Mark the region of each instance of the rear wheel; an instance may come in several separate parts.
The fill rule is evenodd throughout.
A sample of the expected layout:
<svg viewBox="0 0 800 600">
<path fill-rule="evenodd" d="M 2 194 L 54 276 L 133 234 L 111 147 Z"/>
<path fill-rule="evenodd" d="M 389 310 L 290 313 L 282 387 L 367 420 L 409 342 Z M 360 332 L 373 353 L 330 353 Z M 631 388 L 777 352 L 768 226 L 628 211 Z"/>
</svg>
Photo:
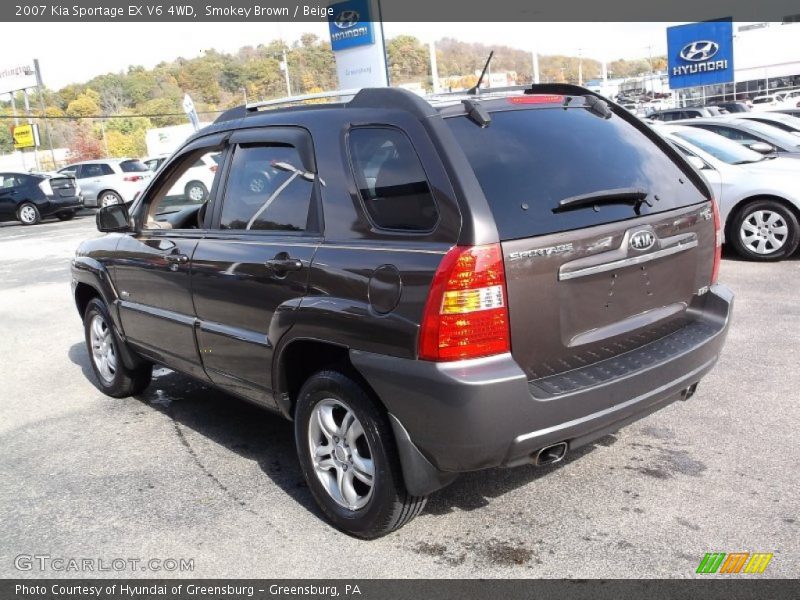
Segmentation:
<svg viewBox="0 0 800 600">
<path fill-rule="evenodd" d="M 39 223 L 41 219 L 40 213 L 35 205 L 29 202 L 24 202 L 19 208 L 17 212 L 17 219 L 24 225 L 33 225 Z"/>
<path fill-rule="evenodd" d="M 152 375 L 152 364 L 145 364 L 135 369 L 130 369 L 125 366 L 119 351 L 123 342 L 116 337 L 105 303 L 96 298 L 89 302 L 84 317 L 85 339 L 92 366 L 99 388 L 106 394 L 113 397 L 126 397 L 140 393 L 149 385 Z"/>
<path fill-rule="evenodd" d="M 794 253 L 800 242 L 800 227 L 797 219 L 790 209 L 773 200 L 765 199 L 751 202 L 738 211 L 733 221 L 731 229 L 731 242 L 739 254 L 745 258 L 757 261 L 779 260 L 787 257 Z"/>
<path fill-rule="evenodd" d="M 420 513 L 424 507 L 427 498 L 411 496 L 405 488 L 392 432 L 386 416 L 360 384 L 340 371 L 327 370 L 313 375 L 304 385 L 300 392 L 295 413 L 295 440 L 301 467 L 312 494 L 327 517 L 340 530 L 360 538 L 371 539 L 379 537 L 401 527 Z"/>
<path fill-rule="evenodd" d="M 208 195 L 208 191 L 205 185 L 199 181 L 190 181 L 185 187 L 185 196 L 194 203 L 200 203 L 204 202 Z"/>
<path fill-rule="evenodd" d="M 122 198 L 116 192 L 109 190 L 100 193 L 98 205 L 101 207 L 103 207 L 122 203 Z"/>
<path fill-rule="evenodd" d="M 69 211 L 71 212 L 66 212 L 57 214 L 56 216 L 59 220 L 63 221 L 67 221 L 70 220 L 75 217 L 76 212 L 74 211 Z"/>
</svg>

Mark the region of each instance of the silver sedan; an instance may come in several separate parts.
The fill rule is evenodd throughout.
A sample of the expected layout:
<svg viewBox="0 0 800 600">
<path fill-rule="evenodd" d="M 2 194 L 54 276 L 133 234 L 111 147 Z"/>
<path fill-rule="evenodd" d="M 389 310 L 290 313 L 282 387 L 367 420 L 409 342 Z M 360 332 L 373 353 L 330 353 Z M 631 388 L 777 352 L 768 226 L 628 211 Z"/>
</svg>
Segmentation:
<svg viewBox="0 0 800 600">
<path fill-rule="evenodd" d="M 673 143 L 708 180 L 718 201 L 725 238 L 743 258 L 754 260 L 777 260 L 789 257 L 795 252 L 800 241 L 800 161 L 781 157 L 767 157 L 721 136 L 699 128 L 676 125 L 655 126 L 657 131 Z"/>
</svg>

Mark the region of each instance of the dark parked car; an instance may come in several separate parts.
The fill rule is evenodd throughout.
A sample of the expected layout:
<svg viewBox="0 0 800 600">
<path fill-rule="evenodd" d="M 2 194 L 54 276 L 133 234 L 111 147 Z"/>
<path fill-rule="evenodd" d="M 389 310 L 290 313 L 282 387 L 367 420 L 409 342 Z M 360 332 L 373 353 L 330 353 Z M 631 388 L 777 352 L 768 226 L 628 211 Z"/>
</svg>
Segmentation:
<svg viewBox="0 0 800 600">
<path fill-rule="evenodd" d="M 70 220 L 83 205 L 82 200 L 77 194 L 75 180 L 70 177 L 51 177 L 45 174 L 10 172 L 0 172 L 0 221 L 10 221 L 17 220 L 26 225 L 38 224 L 42 218 L 54 216 L 62 220 Z"/>
<path fill-rule="evenodd" d="M 264 104 L 232 109 L 194 136 L 166 162 L 130 211 L 120 204 L 99 210 L 98 228 L 111 234 L 81 244 L 72 266 L 74 295 L 99 388 L 115 398 L 139 393 L 149 384 L 154 363 L 162 364 L 292 419 L 299 459 L 311 492 L 331 522 L 350 534 L 371 539 L 401 526 L 422 511 L 426 497 L 468 470 L 557 462 L 570 452 L 672 402 L 688 399 L 719 357 L 728 328 L 733 295 L 717 282 L 721 239 L 717 209 L 706 181 L 676 150 L 633 115 L 579 86 L 538 85 L 519 95 L 455 96 L 434 104 L 402 89 L 364 89 L 348 102 L 264 110 Z M 183 173 L 210 153 L 222 153 L 209 194 L 203 203 L 173 202 Z"/>
<path fill-rule="evenodd" d="M 743 113 L 751 111 L 750 107 L 743 101 L 732 101 L 728 102 L 721 102 L 712 106 L 725 110 L 729 113 Z"/>
</svg>

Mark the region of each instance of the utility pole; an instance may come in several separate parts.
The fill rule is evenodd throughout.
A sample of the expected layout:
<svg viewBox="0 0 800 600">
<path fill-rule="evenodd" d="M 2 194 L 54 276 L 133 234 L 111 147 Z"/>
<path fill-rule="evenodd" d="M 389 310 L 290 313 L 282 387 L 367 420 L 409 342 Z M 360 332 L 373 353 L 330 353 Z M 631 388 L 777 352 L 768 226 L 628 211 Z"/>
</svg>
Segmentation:
<svg viewBox="0 0 800 600">
<path fill-rule="evenodd" d="M 580 48 L 578 49 L 579 57 L 578 79 L 578 84 L 579 86 L 583 86 L 583 81 L 582 60 L 582 49 Z"/>
<path fill-rule="evenodd" d="M 533 84 L 540 84 L 539 60 L 538 52 L 534 50 L 532 53 L 533 67 Z"/>
<path fill-rule="evenodd" d="M 286 85 L 287 89 L 287 96 L 290 97 L 292 96 L 290 81 L 287 54 L 285 48 L 282 51 L 282 59 L 281 68 L 284 72 Z"/>
<path fill-rule="evenodd" d="M 27 88 L 23 90 L 25 111 L 27 116 L 28 123 L 33 130 L 34 125 L 32 117 L 30 111 L 30 107 L 29 96 Z M 41 170 L 39 162 L 38 151 L 38 146 L 34 145 L 34 153 L 35 163 L 37 171 Z"/>
<path fill-rule="evenodd" d="M 14 122 L 15 126 L 19 125 L 19 119 L 17 115 L 16 101 L 15 98 L 16 91 L 12 91 L 10 94 L 11 100 L 12 113 L 14 114 Z M 24 151 L 20 150 L 21 160 L 22 158 L 23 172 L 26 168 Z"/>
<path fill-rule="evenodd" d="M 434 94 L 438 94 L 440 90 L 437 61 L 436 54 L 435 43 L 432 39 L 429 43 L 429 50 L 431 70 L 433 91 Z"/>
<path fill-rule="evenodd" d="M 52 140 L 52 135 L 49 121 L 46 115 L 46 109 L 44 97 L 44 88 L 38 59 L 33 59 L 37 85 L 37 92 L 39 97 L 42 114 L 44 120 L 46 132 L 48 137 L 48 143 L 50 150 L 53 166 L 53 170 L 56 170 L 57 166 Z"/>
</svg>

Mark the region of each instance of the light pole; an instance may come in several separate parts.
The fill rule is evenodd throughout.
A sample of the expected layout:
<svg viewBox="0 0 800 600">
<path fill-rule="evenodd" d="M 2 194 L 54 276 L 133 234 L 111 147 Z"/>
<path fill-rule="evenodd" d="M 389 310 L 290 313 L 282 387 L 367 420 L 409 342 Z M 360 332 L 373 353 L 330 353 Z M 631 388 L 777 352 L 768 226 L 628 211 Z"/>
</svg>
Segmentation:
<svg viewBox="0 0 800 600">
<path fill-rule="evenodd" d="M 282 61 L 280 67 L 284 73 L 287 90 L 287 96 L 291 97 L 292 94 L 291 89 L 287 56 L 286 49 L 282 49 Z"/>
</svg>

